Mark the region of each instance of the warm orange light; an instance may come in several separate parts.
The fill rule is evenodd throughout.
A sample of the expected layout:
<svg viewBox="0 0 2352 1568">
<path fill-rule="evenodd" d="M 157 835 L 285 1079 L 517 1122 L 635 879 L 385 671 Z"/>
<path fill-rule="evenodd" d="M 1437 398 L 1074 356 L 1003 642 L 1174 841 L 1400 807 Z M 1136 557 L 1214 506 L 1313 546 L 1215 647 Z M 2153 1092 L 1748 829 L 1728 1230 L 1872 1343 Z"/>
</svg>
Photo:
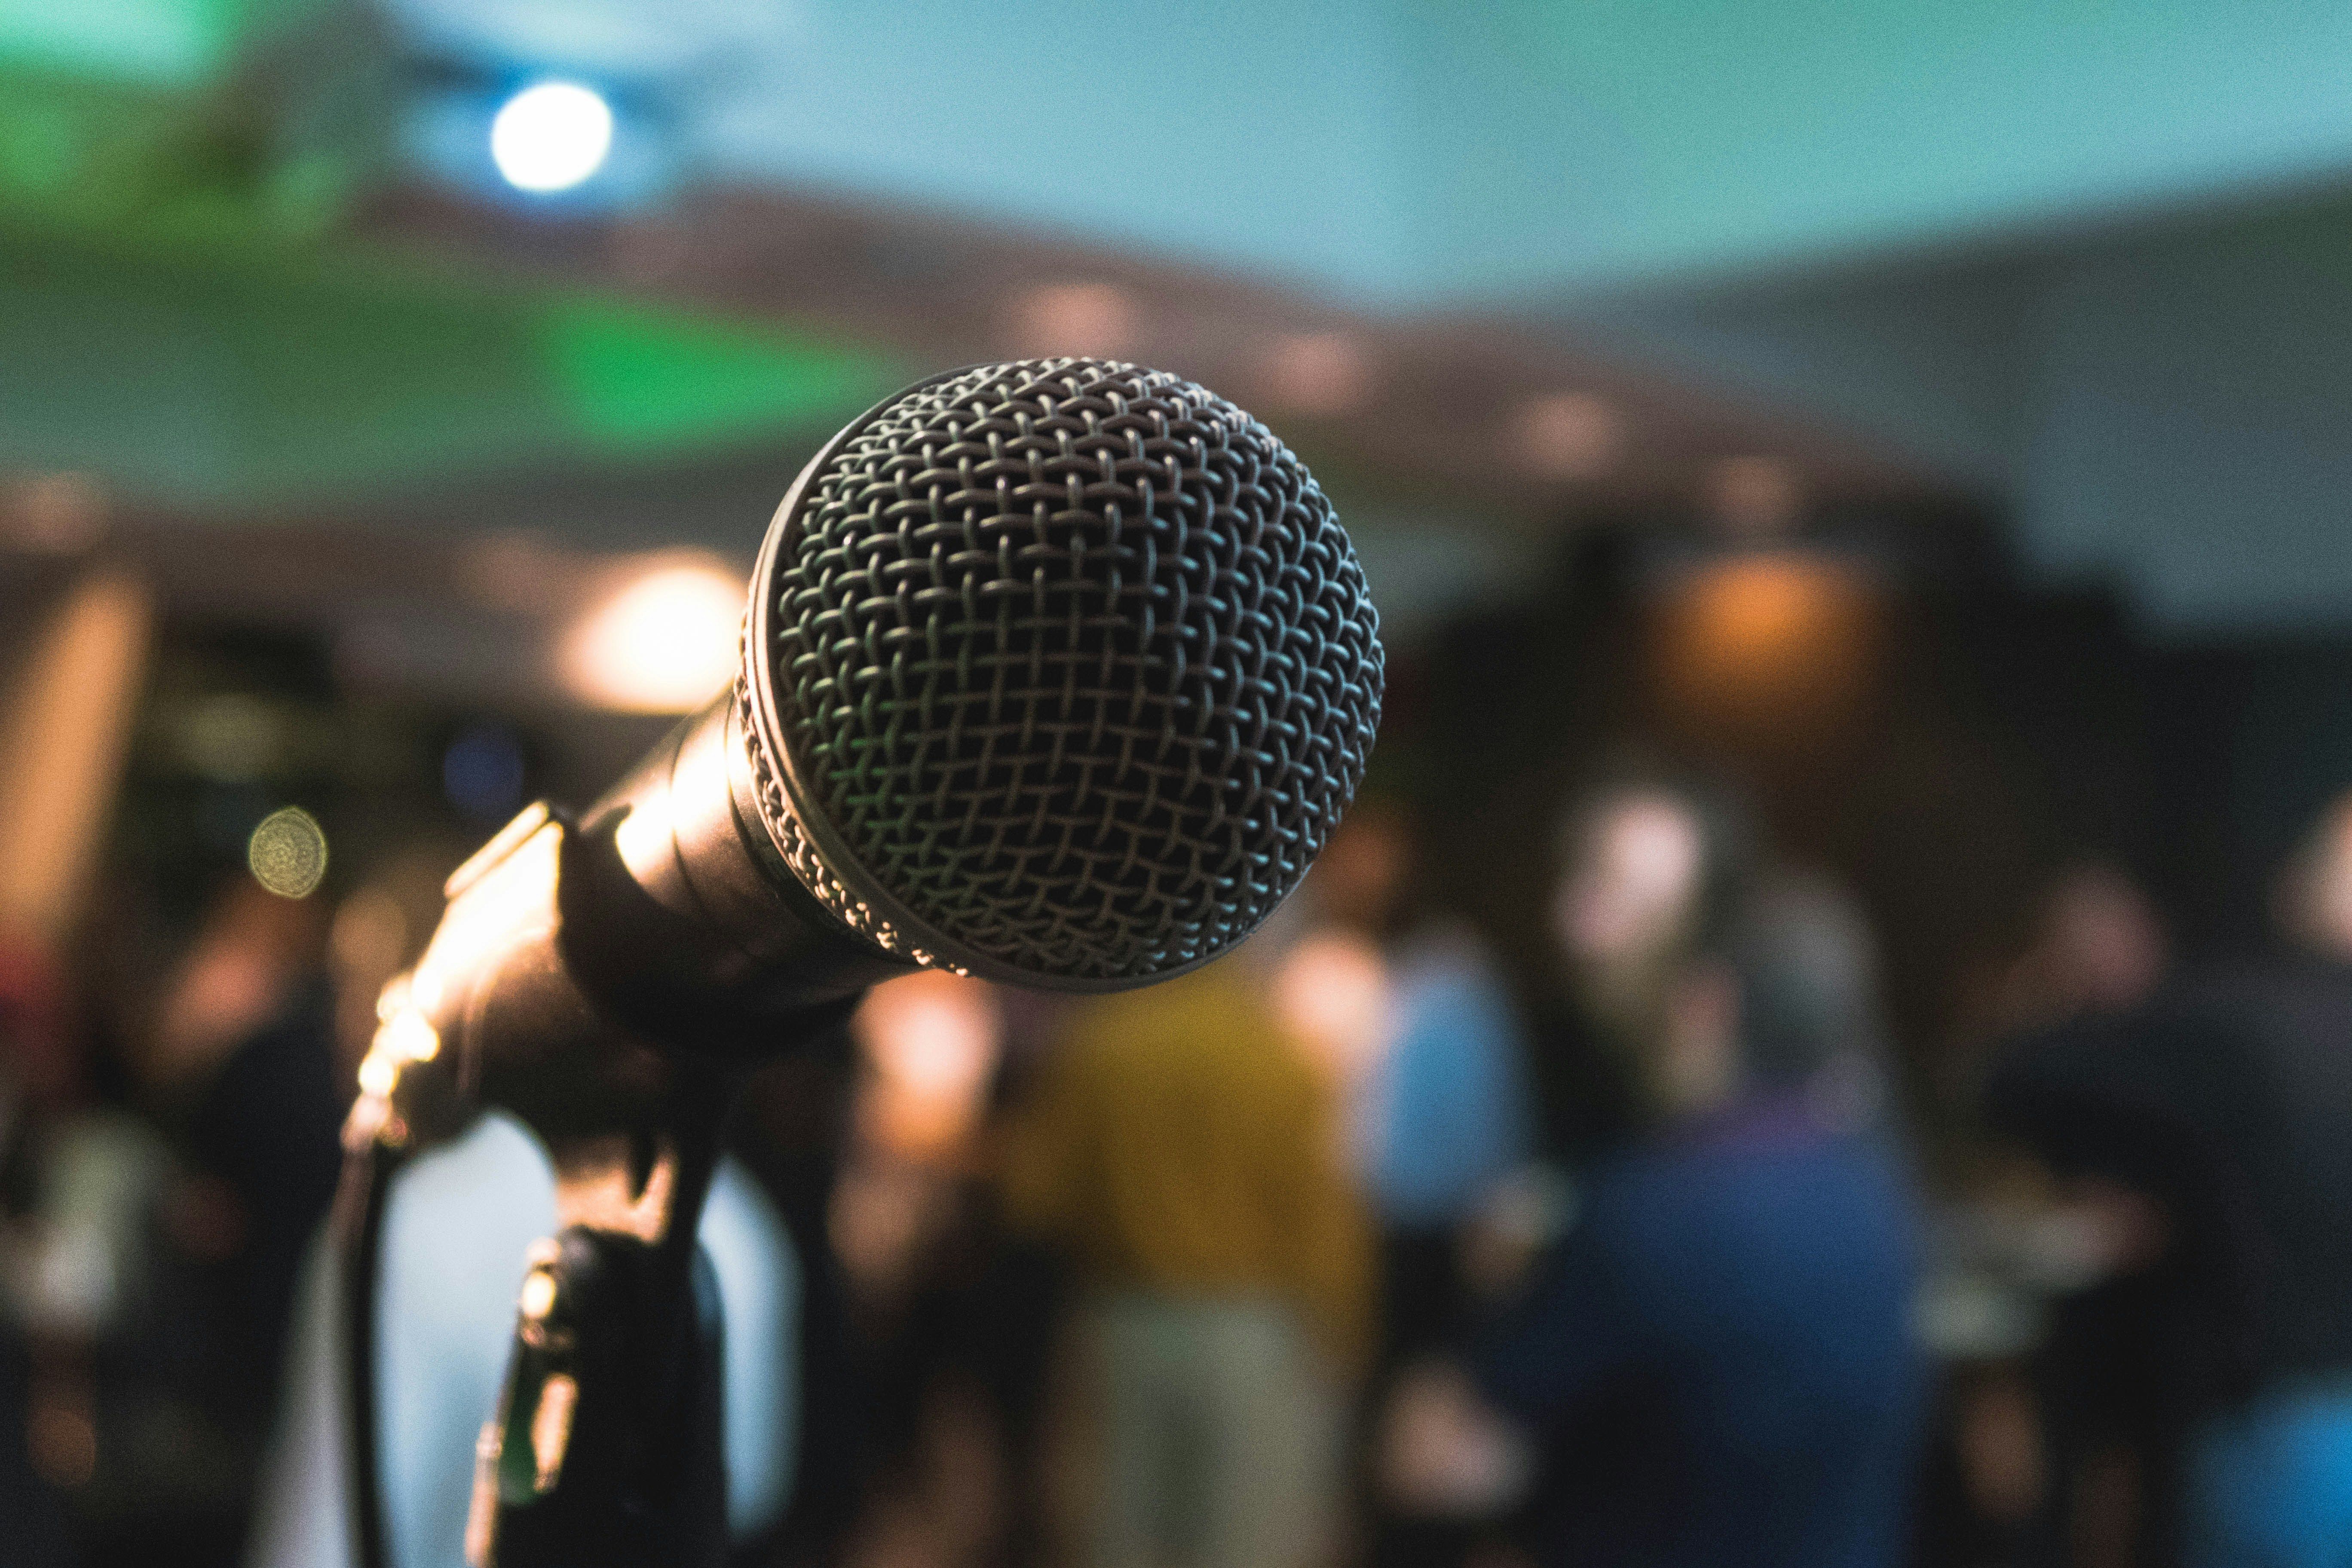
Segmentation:
<svg viewBox="0 0 2352 1568">
<path fill-rule="evenodd" d="M 744 599 L 743 581 L 713 558 L 668 556 L 653 560 L 587 614 L 564 640 L 560 659 L 562 679 L 576 697 L 596 707 L 635 712 L 682 712 L 696 709 L 726 685 L 735 669 Z"/>
<path fill-rule="evenodd" d="M 1789 656 L 1819 637 L 1824 621 L 1833 612 L 1829 585 L 1816 570 L 1788 562 L 1762 560 L 1716 570 L 1696 584 L 1693 596 L 1694 631 L 1705 652 L 1729 664 Z"/>
<path fill-rule="evenodd" d="M 1811 729 L 1843 713 L 1868 683 L 1877 596 L 1870 579 L 1852 566 L 1817 557 L 1779 552 L 1736 557 L 1696 570 L 1668 589 L 1660 608 L 1660 671 L 1670 704 L 1698 721 L 1786 733 Z"/>
<path fill-rule="evenodd" d="M 93 877 L 132 727 L 146 664 L 152 608 L 146 586 L 129 576 L 110 572 L 91 574 L 74 585 L 32 639 L 18 671 L 0 733 L 0 924 L 57 938 L 70 929 Z"/>
</svg>

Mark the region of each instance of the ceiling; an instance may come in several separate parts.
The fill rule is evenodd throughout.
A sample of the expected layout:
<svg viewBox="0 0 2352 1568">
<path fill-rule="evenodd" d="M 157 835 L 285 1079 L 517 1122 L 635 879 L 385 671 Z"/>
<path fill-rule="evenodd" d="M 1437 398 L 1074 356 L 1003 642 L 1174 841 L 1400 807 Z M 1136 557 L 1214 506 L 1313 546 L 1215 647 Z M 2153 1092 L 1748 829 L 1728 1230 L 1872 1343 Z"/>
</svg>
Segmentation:
<svg viewBox="0 0 2352 1568">
<path fill-rule="evenodd" d="M 2114 521 L 2117 475 L 2150 467 L 2137 422 L 2094 417 L 2152 369 L 2110 353 L 2134 297 L 2122 251 L 2237 223 L 2230 205 L 2318 203 L 2352 165 L 2352 11 L 2276 0 L 2073 8 L 1998 0 L 1924 11 L 1905 0 L 1620 0 L 1090 6 L 949 0 L 0 0 L 0 472 L 88 474 L 146 526 L 187 522 L 541 531 L 583 545 L 736 540 L 824 434 L 890 387 L 940 365 L 1033 352 L 1100 352 L 1167 364 L 1258 409 L 1306 454 L 1346 508 L 1479 549 L 1609 507 L 1700 513 L 1762 458 L 1811 507 L 1972 497 L 2019 517 L 2029 559 L 2060 574 L 2136 569 L 2143 532 Z M 520 80 L 554 71 L 605 88 L 652 163 L 629 200 L 526 202 L 433 151 Z M 2183 625 L 2211 617 L 2170 569 L 2139 576 Z M 2201 419 L 2221 472 L 2245 410 L 2223 397 Z M 2298 533 L 2231 602 L 2257 601 L 2309 551 Z M 2182 343 L 2170 374 L 2237 353 L 2243 331 Z M 2335 468 L 2321 461 L 2299 483 L 2318 498 Z"/>
</svg>

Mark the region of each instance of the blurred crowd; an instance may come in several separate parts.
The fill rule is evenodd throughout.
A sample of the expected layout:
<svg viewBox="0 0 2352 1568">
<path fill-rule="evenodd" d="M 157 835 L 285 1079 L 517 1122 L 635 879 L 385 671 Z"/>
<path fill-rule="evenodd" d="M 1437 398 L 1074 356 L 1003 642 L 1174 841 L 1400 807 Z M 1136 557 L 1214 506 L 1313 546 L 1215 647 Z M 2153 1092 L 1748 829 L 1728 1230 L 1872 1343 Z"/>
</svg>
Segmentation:
<svg viewBox="0 0 2352 1568">
<path fill-rule="evenodd" d="M 736 1125 L 731 1170 L 791 1265 L 764 1276 L 786 1354 L 751 1363 L 790 1432 L 760 1450 L 787 1470 L 738 1521 L 741 1562 L 888 1568 L 1320 1568 L 1324 1565 L 2298 1565 L 2352 1562 L 2352 799 L 2326 812 L 2277 879 L 2273 923 L 2227 964 L 2176 966 L 2152 902 L 2117 865 L 2062 864 L 2011 950 L 1971 977 L 1933 1052 L 1898 1049 L 1883 1002 L 1871 916 L 1835 879 L 1781 853 L 1742 794 L 1717 779 L 1627 761 L 1588 773 L 1521 836 L 1547 888 L 1538 932 L 1496 932 L 1437 889 L 1424 813 L 1377 791 L 1358 804 L 1300 894 L 1237 953 L 1162 986 L 1105 998 L 1048 999 L 930 972 L 877 988 L 846 1029 L 760 1074 Z M 380 991 L 429 933 L 445 856 L 415 847 L 314 899 L 224 876 L 184 933 L 121 914 L 87 952 L 0 952 L 0 1564 L 270 1562 L 257 1511 L 301 1400 L 298 1295 L 338 1177 L 337 1131 Z M 457 1539 L 402 1562 L 461 1560 Z"/>
</svg>

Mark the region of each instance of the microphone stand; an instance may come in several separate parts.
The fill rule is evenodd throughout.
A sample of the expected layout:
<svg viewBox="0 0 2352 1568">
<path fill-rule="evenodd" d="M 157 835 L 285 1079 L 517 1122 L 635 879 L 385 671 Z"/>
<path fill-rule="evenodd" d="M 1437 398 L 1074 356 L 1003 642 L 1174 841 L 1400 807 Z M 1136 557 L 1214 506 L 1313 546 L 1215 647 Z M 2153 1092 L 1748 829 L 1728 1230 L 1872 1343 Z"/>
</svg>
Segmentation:
<svg viewBox="0 0 2352 1568">
<path fill-rule="evenodd" d="M 711 1264 L 696 1239 L 697 1222 L 718 1160 L 721 1118 L 731 1083 L 713 1074 L 685 1072 L 650 1132 L 563 1139 L 554 1146 L 560 1232 L 531 1249 L 500 1409 L 480 1440 L 467 1546 L 470 1563 L 504 1568 L 569 1568 L 597 1563 L 709 1565 L 722 1563 L 727 1544 L 719 1308 Z"/>
<path fill-rule="evenodd" d="M 730 1079 L 689 1070 L 647 1123 L 652 1134 L 568 1137 L 553 1144 L 560 1231 L 530 1249 L 499 1408 L 477 1444 L 475 1489 L 467 1531 L 467 1559 L 479 1568 L 593 1568 L 593 1564 L 716 1567 L 727 1550 L 720 1313 L 714 1270 L 696 1239 L 696 1226 L 716 1167 Z M 411 1154 L 415 1128 L 396 1106 L 396 1093 L 362 1095 L 346 1129 L 347 1161 L 336 1226 L 343 1260 L 349 1475 L 358 1560 L 362 1568 L 390 1568 L 380 1477 L 373 1373 L 379 1334 L 375 1297 L 383 1206 L 392 1180 Z"/>
<path fill-rule="evenodd" d="M 477 1568 L 719 1568 L 727 1548 L 719 1299 L 696 1235 L 737 1087 L 748 1068 L 840 1026 L 870 983 L 906 966 L 828 932 L 822 912 L 793 904 L 748 859 L 702 852 L 719 834 L 741 835 L 728 792 L 671 786 L 719 764 L 730 740 L 731 710 L 719 703 L 681 728 L 580 822 L 544 802 L 528 809 L 451 877 L 446 915 L 416 971 L 388 986 L 346 1133 L 346 1180 L 341 1202 L 353 1517 L 362 1568 L 390 1568 L 374 1432 L 375 1260 L 390 1177 L 417 1146 L 453 1135 L 484 1102 L 512 1110 L 541 1138 L 554 1164 L 559 1231 L 529 1255 L 501 1405 L 479 1439 L 466 1554 Z M 775 901 L 740 923 L 790 951 L 745 953 L 705 911 L 723 900 Z M 688 908 L 672 868 L 698 868 Z"/>
</svg>

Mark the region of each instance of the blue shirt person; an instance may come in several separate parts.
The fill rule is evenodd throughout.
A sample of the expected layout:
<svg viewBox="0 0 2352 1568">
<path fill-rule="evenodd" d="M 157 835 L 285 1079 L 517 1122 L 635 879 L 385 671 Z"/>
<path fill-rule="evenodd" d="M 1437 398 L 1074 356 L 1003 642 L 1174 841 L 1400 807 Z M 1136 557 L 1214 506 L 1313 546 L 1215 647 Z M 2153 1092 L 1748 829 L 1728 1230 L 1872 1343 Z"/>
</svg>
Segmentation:
<svg viewBox="0 0 2352 1568">
<path fill-rule="evenodd" d="M 1580 1221 L 1475 1351 L 1471 1367 L 1486 1399 L 1537 1434 L 1549 1461 L 1535 1521 L 1543 1556 L 1552 1563 L 1737 1568 L 1872 1568 L 1898 1562 L 1925 1378 L 1909 1324 L 1916 1270 L 1913 1214 L 1902 1171 L 1876 1135 L 1834 1123 L 1802 1092 L 1759 1097 L 1678 1127 L 1591 1170 Z"/>
</svg>

